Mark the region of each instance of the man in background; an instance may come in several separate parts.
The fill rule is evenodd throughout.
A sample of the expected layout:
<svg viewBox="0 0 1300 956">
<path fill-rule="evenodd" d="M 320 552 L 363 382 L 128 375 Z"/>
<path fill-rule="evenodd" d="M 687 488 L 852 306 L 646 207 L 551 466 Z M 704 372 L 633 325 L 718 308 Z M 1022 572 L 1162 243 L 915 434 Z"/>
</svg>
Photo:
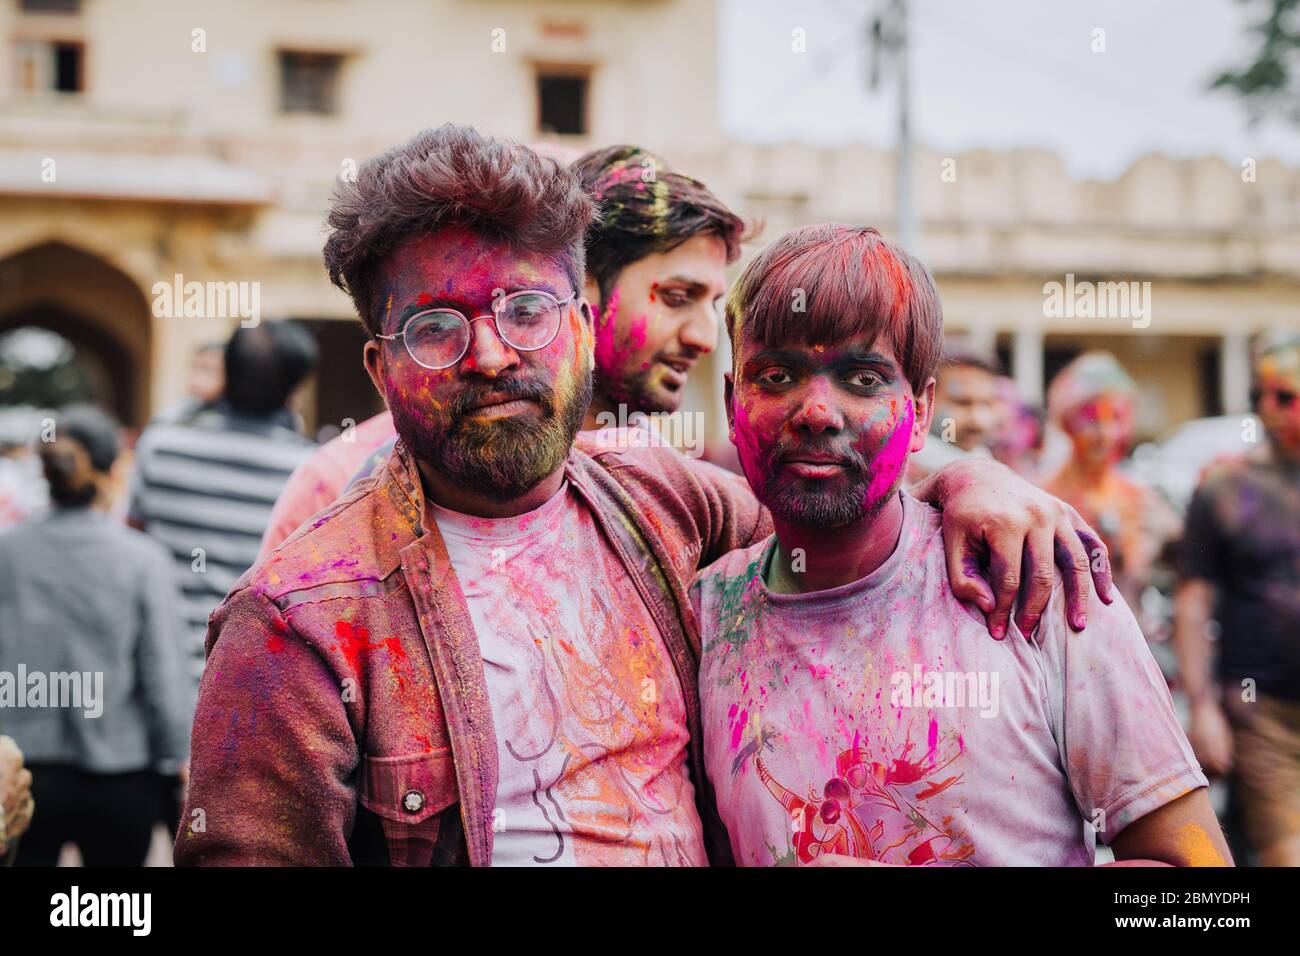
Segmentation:
<svg viewBox="0 0 1300 956">
<path fill-rule="evenodd" d="M 1263 866 L 1300 866 L 1300 335 L 1291 335 L 1264 349 L 1256 363 L 1255 406 L 1269 441 L 1241 460 L 1213 465 L 1192 499 L 1185 526 L 1183 579 L 1176 596 L 1174 640 L 1183 682 L 1192 707 L 1189 738 L 1207 774 L 1233 773 L 1247 840 Z M 1218 693 L 1211 675 L 1211 618 L 1219 629 Z"/>
<path fill-rule="evenodd" d="M 990 447 L 996 436 L 1005 410 L 1000 389 L 1001 368 L 997 358 L 960 339 L 945 340 L 943 360 L 938 371 L 931 431 L 936 440 L 929 442 L 909 459 L 907 481 L 914 484 L 948 464 L 972 454 L 981 457 L 992 457 Z"/>
<path fill-rule="evenodd" d="M 237 329 L 224 348 L 226 381 L 220 399 L 174 422 L 160 422 L 146 429 L 137 445 L 128 521 L 162 542 L 173 554 L 187 636 L 184 652 L 195 692 L 203 666 L 203 646 L 208 616 L 243 572 L 253 565 L 275 501 L 292 471 L 309 456 L 314 446 L 300 434 L 297 416 L 289 406 L 290 398 L 316 366 L 318 350 L 314 339 L 301 325 L 287 321 Z"/>
</svg>

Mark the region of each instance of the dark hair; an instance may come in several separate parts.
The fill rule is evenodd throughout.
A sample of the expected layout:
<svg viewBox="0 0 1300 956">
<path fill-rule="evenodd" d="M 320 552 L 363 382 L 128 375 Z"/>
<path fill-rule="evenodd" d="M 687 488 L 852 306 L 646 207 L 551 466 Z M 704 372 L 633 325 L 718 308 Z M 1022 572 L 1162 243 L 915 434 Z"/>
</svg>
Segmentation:
<svg viewBox="0 0 1300 956">
<path fill-rule="evenodd" d="M 737 339 L 741 332 L 764 345 L 796 341 L 809 344 L 838 342 L 856 335 L 871 334 L 887 340 L 913 388 L 920 390 L 934 373 L 942 350 L 942 307 L 931 274 L 920 261 L 870 227 L 826 223 L 800 227 L 778 238 L 751 260 L 732 289 L 726 303 L 726 320 L 734 356 L 738 357 Z"/>
<path fill-rule="evenodd" d="M 584 187 L 600 207 L 601 215 L 586 231 L 587 274 L 595 279 L 605 301 L 623 269 L 648 255 L 665 252 L 698 235 L 717 235 L 725 244 L 728 264 L 740 256 L 740 244 L 749 238 L 747 222 L 727 208 L 703 183 L 671 171 L 659 157 L 638 147 L 623 145 L 593 150 L 574 161 L 570 168 L 580 176 Z"/>
<path fill-rule="evenodd" d="M 85 506 L 93 502 L 99 490 L 96 479 L 109 471 L 120 452 L 119 425 L 112 417 L 95 406 L 75 404 L 64 409 L 55 416 L 52 442 L 42 442 L 38 450 L 51 498 L 57 505 L 72 507 Z"/>
<path fill-rule="evenodd" d="M 506 241 L 520 249 L 559 256 L 576 290 L 581 290 L 584 276 L 583 234 L 596 213 L 576 176 L 558 163 L 514 142 L 485 137 L 471 127 L 448 124 L 418 134 L 405 144 L 362 163 L 354 182 L 345 182 L 336 189 L 327 221 L 331 231 L 322 253 L 332 283 L 349 293 L 369 334 L 378 333 L 380 320 L 375 284 L 378 266 L 386 255 L 408 238 L 457 224 L 489 238 Z"/>
<path fill-rule="evenodd" d="M 313 336 L 300 324 L 290 319 L 237 328 L 225 347 L 224 360 L 226 376 L 224 396 L 234 411 L 253 416 L 263 416 L 283 408 L 293 392 L 314 369 L 318 359 L 319 349 Z"/>
<path fill-rule="evenodd" d="M 945 343 L 941 365 L 943 369 L 965 367 L 979 369 L 995 376 L 1003 376 L 1005 373 L 1000 360 L 996 355 L 983 350 L 964 340 L 951 340 Z"/>
</svg>

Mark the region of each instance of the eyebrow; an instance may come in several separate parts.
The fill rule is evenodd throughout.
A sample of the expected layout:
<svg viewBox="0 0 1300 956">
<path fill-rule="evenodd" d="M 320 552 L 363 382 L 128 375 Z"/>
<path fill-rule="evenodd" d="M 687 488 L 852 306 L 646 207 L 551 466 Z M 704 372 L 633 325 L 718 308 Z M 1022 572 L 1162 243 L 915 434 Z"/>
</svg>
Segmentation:
<svg viewBox="0 0 1300 956">
<path fill-rule="evenodd" d="M 808 351 L 777 347 L 766 347 L 757 352 L 746 361 L 745 365 L 768 362 L 803 366 L 809 364 Z M 867 364 L 879 366 L 893 370 L 896 363 L 882 354 L 867 348 L 850 348 L 838 357 L 834 364 L 838 366 Z"/>
<path fill-rule="evenodd" d="M 412 316 L 428 310 L 441 308 L 458 310 L 468 317 L 471 312 L 477 311 L 477 307 L 469 301 L 452 295 L 443 294 L 430 297 L 428 301 L 423 302 L 419 299 L 427 293 L 416 293 L 415 299 L 407 304 L 398 315 L 398 325 L 406 322 Z M 541 281 L 512 287 L 501 286 L 505 295 L 520 291 L 545 291 L 560 301 L 565 297 L 560 295 L 551 283 Z"/>
</svg>

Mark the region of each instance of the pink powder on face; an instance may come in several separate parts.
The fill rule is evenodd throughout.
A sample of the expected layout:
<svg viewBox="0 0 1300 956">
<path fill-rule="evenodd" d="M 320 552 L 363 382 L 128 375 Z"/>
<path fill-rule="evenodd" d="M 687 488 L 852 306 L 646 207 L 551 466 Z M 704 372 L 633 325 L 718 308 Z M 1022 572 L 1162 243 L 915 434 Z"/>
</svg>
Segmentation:
<svg viewBox="0 0 1300 956">
<path fill-rule="evenodd" d="M 899 419 L 889 437 L 872 462 L 872 477 L 865 496 L 869 506 L 873 506 L 877 503 L 894 488 L 906 463 L 914 421 L 914 412 L 912 400 L 908 398 L 903 417 Z"/>
<path fill-rule="evenodd" d="M 630 349 L 639 349 L 644 347 L 647 338 L 648 328 L 648 317 L 643 314 L 636 317 L 633 321 L 629 330 L 630 344 Z"/>
<path fill-rule="evenodd" d="M 619 367 L 617 346 L 615 340 L 615 326 L 619 305 L 619 291 L 615 289 L 603 307 L 594 309 L 595 343 L 595 359 L 597 367 L 606 372 L 616 371 Z"/>
</svg>

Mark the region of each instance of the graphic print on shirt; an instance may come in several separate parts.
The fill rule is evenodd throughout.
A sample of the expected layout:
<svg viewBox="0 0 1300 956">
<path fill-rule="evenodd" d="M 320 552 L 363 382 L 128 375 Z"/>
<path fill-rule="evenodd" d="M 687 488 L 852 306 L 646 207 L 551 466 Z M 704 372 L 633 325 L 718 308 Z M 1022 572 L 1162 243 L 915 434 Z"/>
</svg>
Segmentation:
<svg viewBox="0 0 1300 956">
<path fill-rule="evenodd" d="M 707 862 L 686 763 L 687 734 L 684 703 L 670 658 L 637 591 L 585 506 L 567 489 L 535 512 L 513 519 L 476 519 L 435 510 L 479 639 L 498 745 L 499 775 L 493 861 L 499 865 L 701 865 Z"/>
<path fill-rule="evenodd" d="M 749 768 L 789 817 L 788 843 L 780 848 L 768 842 L 772 865 L 809 864 L 822 854 L 830 853 L 902 865 L 961 865 L 974 854 L 974 845 L 957 819 L 943 807 L 932 811 L 925 801 L 962 784 L 961 759 L 966 753 L 960 732 L 940 732 L 937 717 L 929 716 L 922 751 L 912 733 L 915 718 L 910 715 L 902 725 L 902 739 L 872 742 L 866 736 L 856 736 L 852 746 L 836 754 L 832 776 L 820 783 L 805 776 L 802 791 L 785 785 L 763 760 L 763 751 L 791 750 L 792 743 L 776 732 L 762 728 L 759 709 L 751 714 L 734 704 L 727 710 L 733 733 L 749 737 L 731 765 L 733 779 Z M 883 705 L 871 725 L 888 726 Z M 806 767 L 804 761 L 784 759 L 785 767 Z"/>
</svg>

